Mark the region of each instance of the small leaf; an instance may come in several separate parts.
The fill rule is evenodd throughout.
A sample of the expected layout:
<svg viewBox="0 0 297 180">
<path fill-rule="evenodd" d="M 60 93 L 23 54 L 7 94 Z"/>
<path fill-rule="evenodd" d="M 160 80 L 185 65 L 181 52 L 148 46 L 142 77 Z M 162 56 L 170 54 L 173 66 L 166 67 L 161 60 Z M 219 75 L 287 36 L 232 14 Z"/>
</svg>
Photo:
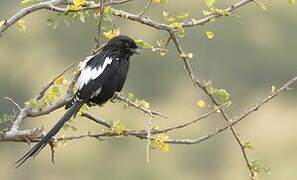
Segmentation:
<svg viewBox="0 0 297 180">
<path fill-rule="evenodd" d="M 215 90 L 214 94 L 220 98 L 220 100 L 224 102 L 225 103 L 229 101 L 230 99 L 230 94 L 227 90 L 223 89 L 217 89 L 219 90 Z"/>
<path fill-rule="evenodd" d="M 127 129 L 125 125 L 120 122 L 122 121 L 114 121 L 112 126 L 111 129 L 111 130 L 117 134 L 118 135 L 123 135 L 123 133 L 127 131 Z"/>
<path fill-rule="evenodd" d="M 5 21 L 3 20 L 1 21 L 0 22 L 0 28 L 3 24 L 4 26 Z"/>
<path fill-rule="evenodd" d="M 251 142 L 245 142 L 243 145 L 244 148 L 248 149 L 253 150 L 254 148 Z"/>
<path fill-rule="evenodd" d="M 169 16 L 169 12 L 167 11 L 163 11 L 162 13 L 164 17 L 168 17 Z"/>
<path fill-rule="evenodd" d="M 271 173 L 271 169 L 269 167 L 265 167 L 267 166 L 262 162 L 259 160 L 252 160 L 250 163 L 250 165 L 253 171 L 259 173 L 264 173 L 268 174 Z"/>
<path fill-rule="evenodd" d="M 81 114 L 89 110 L 91 108 L 86 104 L 85 104 L 80 108 L 79 113 Z"/>
<path fill-rule="evenodd" d="M 193 58 L 193 53 L 188 53 L 182 52 L 180 55 L 180 57 L 185 58 L 191 58 L 189 59 Z"/>
<path fill-rule="evenodd" d="M 59 85 L 59 84 L 63 84 L 64 80 L 64 76 L 63 75 L 59 77 L 55 80 L 54 84 Z"/>
<path fill-rule="evenodd" d="M 111 6 L 108 6 L 104 8 L 104 15 L 108 18 L 110 18 L 112 15 L 113 8 L 112 10 Z"/>
<path fill-rule="evenodd" d="M 210 15 L 213 13 L 212 11 L 204 10 L 202 11 L 205 16 L 209 16 Z"/>
<path fill-rule="evenodd" d="M 17 26 L 20 32 L 25 33 L 26 31 L 25 21 L 24 20 L 21 20 L 17 21 Z"/>
<path fill-rule="evenodd" d="M 274 94 L 276 91 L 276 86 L 272 85 L 271 88 L 271 94 Z"/>
<path fill-rule="evenodd" d="M 214 38 L 214 33 L 210 31 L 207 31 L 206 34 L 207 38 L 210 40 Z"/>
<path fill-rule="evenodd" d="M 267 8 L 265 4 L 262 4 L 260 5 L 262 10 L 265 11 L 267 10 Z"/>
<path fill-rule="evenodd" d="M 130 101 L 134 101 L 135 97 L 136 96 L 132 93 L 128 93 L 127 96 L 127 97 Z"/>
<path fill-rule="evenodd" d="M 150 44 L 146 42 L 141 39 L 137 39 L 136 41 L 135 39 L 136 44 L 140 47 L 144 49 L 152 48 L 152 44 L 151 46 Z"/>
<path fill-rule="evenodd" d="M 79 18 L 81 22 L 85 23 L 85 14 L 83 13 L 79 13 Z"/>
<path fill-rule="evenodd" d="M 118 36 L 120 33 L 120 29 L 119 28 L 115 28 L 107 32 L 104 32 L 103 35 L 108 39 L 112 39 L 114 37 Z"/>
<path fill-rule="evenodd" d="M 289 5 L 290 4 L 293 4 L 297 1 L 293 0 L 288 0 Z"/>
<path fill-rule="evenodd" d="M 85 1 L 86 0 L 73 0 L 73 5 L 68 6 L 69 11 L 70 10 L 75 10 L 73 11 L 79 10 L 82 5 L 84 5 Z"/>
<path fill-rule="evenodd" d="M 191 59 L 192 57 L 193 59 L 193 53 L 189 53 L 188 52 L 187 57 Z"/>
<path fill-rule="evenodd" d="M 169 138 L 169 136 L 164 133 L 161 134 L 159 134 L 154 141 L 159 147 L 162 151 L 166 153 L 169 152 L 170 148 L 169 149 L 169 144 L 164 142 L 167 141 Z"/>
<path fill-rule="evenodd" d="M 196 104 L 199 108 L 204 108 L 206 105 L 205 101 L 201 100 L 198 100 Z"/>
<path fill-rule="evenodd" d="M 47 25 L 53 29 L 56 29 L 59 25 L 59 21 L 55 19 L 48 18 L 47 21 Z M 66 20 L 65 21 L 66 23 Z"/>
<path fill-rule="evenodd" d="M 139 105 L 144 108 L 147 109 L 148 109 L 150 108 L 150 104 L 144 100 L 140 100 L 142 101 L 139 101 Z"/>
</svg>

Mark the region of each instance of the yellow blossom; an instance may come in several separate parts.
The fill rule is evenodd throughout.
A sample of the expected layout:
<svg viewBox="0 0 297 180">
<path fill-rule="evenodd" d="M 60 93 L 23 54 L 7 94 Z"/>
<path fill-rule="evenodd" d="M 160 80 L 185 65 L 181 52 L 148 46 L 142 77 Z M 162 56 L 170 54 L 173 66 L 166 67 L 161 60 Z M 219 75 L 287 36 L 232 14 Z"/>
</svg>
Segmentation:
<svg viewBox="0 0 297 180">
<path fill-rule="evenodd" d="M 209 40 L 213 39 L 214 35 L 214 33 L 210 31 L 208 31 L 207 30 L 206 35 Z"/>
<path fill-rule="evenodd" d="M 114 121 L 112 127 L 111 126 L 112 131 L 116 133 L 118 135 L 123 135 L 123 133 L 127 131 L 127 129 L 125 125 L 120 122 L 122 121 Z"/>
<path fill-rule="evenodd" d="M 164 133 L 161 134 L 159 134 L 156 138 L 154 142 L 157 144 L 162 151 L 167 153 L 168 151 L 169 153 L 170 147 L 169 149 L 169 144 L 164 142 L 167 141 L 169 138 L 169 136 Z"/>
<path fill-rule="evenodd" d="M 68 6 L 68 9 L 71 10 L 79 10 L 82 5 L 84 5 L 85 1 L 86 0 L 73 0 L 73 5 Z"/>
<path fill-rule="evenodd" d="M 54 81 L 54 84 L 58 85 L 59 84 L 63 84 L 64 80 L 64 76 L 63 75 L 59 77 Z"/>
<path fill-rule="evenodd" d="M 205 101 L 201 100 L 198 100 L 196 105 L 200 108 L 204 108 L 206 105 Z"/>
<path fill-rule="evenodd" d="M 120 33 L 120 29 L 118 28 L 114 28 L 116 29 L 113 29 L 107 32 L 104 32 L 103 35 L 108 39 L 112 39 L 114 37 L 118 36 Z"/>
</svg>

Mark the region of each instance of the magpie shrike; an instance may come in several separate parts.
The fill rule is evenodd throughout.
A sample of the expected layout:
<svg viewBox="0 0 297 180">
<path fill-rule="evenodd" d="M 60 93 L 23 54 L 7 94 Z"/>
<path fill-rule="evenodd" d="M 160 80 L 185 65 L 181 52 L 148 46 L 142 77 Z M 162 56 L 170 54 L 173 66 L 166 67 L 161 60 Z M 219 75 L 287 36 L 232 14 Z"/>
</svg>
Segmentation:
<svg viewBox="0 0 297 180">
<path fill-rule="evenodd" d="M 77 91 L 73 97 L 66 106 L 67 111 L 62 117 L 48 133 L 33 147 L 16 162 L 17 167 L 21 166 L 27 159 L 33 156 L 35 157 L 45 146 L 58 132 L 67 121 L 78 112 L 81 106 L 85 103 L 89 105 L 100 105 L 106 102 L 111 98 L 112 98 L 115 92 L 120 92 L 126 80 L 130 63 L 129 61 L 131 56 L 135 53 L 139 54 L 139 49 L 134 40 L 130 37 L 121 35 L 113 38 L 108 42 L 99 54 L 87 57 L 82 63 L 80 67 L 80 74 L 77 80 Z"/>
</svg>

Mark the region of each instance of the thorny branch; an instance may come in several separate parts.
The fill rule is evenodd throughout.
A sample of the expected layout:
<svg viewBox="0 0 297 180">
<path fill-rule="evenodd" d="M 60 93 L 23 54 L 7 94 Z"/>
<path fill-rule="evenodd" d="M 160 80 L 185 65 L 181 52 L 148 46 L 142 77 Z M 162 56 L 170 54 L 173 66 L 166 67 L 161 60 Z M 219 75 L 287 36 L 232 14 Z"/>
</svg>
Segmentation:
<svg viewBox="0 0 297 180">
<path fill-rule="evenodd" d="M 181 57 L 186 70 L 195 86 L 202 90 L 218 108 L 196 118 L 188 122 L 171 127 L 159 130 L 148 128 L 148 130 L 127 130 L 122 136 L 134 136 L 138 138 L 151 140 L 155 138 L 153 135 L 184 128 L 210 116 L 219 110 L 226 124 L 226 125 L 206 135 L 196 139 L 170 139 L 165 143 L 178 144 L 198 144 L 211 138 L 228 129 L 230 129 L 233 135 L 240 147 L 243 156 L 251 175 L 251 179 L 255 179 L 255 175 L 250 165 L 243 143 L 233 127 L 235 125 L 257 110 L 282 92 L 288 89 L 290 85 L 297 81 L 297 77 L 294 77 L 275 92 L 253 107 L 239 117 L 232 120 L 226 112 L 224 108 L 225 104 L 220 104 L 217 100 L 207 89 L 204 83 L 197 76 L 191 66 L 187 57 Z M 26 107 L 22 108 L 16 103 L 10 99 L 7 99 L 15 105 L 20 111 L 11 129 L 0 136 L 0 141 L 33 142 L 37 142 L 42 136 L 42 128 L 36 128 L 32 130 L 20 130 L 20 126 L 23 120 L 28 117 L 35 117 L 44 115 L 64 106 L 68 100 L 73 94 L 73 88 L 79 73 L 77 73 L 69 88 L 65 97 L 54 103 L 46 107 L 37 110 Z M 44 9 L 58 12 L 79 11 L 83 11 L 95 9 L 100 9 L 100 17 L 98 25 L 98 30 L 97 43 L 95 53 L 100 47 L 99 41 L 101 30 L 104 7 L 112 5 L 122 4 L 134 1 L 135 0 L 122 0 L 106 2 L 102 0 L 100 4 L 93 4 L 90 7 L 87 0 L 86 5 L 77 10 L 68 10 L 64 5 L 72 1 L 64 0 L 50 0 L 37 3 L 33 5 L 23 9 L 7 20 L 6 19 L 0 29 L 0 36 L 11 26 L 24 17 L 36 11 Z M 165 45 L 167 46 L 171 40 L 174 44 L 178 53 L 181 54 L 184 52 L 177 36 L 175 33 L 177 29 L 167 24 L 155 22 L 148 17 L 143 17 L 143 15 L 150 6 L 152 1 L 148 0 L 142 11 L 136 15 L 122 10 L 113 9 L 112 14 L 115 16 L 137 22 L 157 30 L 161 30 L 169 33 L 169 38 Z M 55 138 L 55 141 L 68 140 L 75 140 L 89 137 L 98 139 L 102 137 L 113 137 L 119 135 L 111 130 L 111 125 L 104 120 L 95 116 L 88 112 L 82 112 L 82 116 L 95 122 L 108 129 L 110 131 L 93 134 L 90 133 L 79 135 Z M 186 21 L 182 23 L 182 27 L 187 28 L 201 26 L 223 16 L 226 16 L 226 14 L 216 12 L 198 20 Z M 144 108 L 124 97 L 120 94 L 116 94 L 115 98 L 126 103 L 130 106 L 150 116 L 150 122 L 154 115 L 163 118 L 168 118 L 156 111 Z M 224 9 L 224 12 L 230 13 L 243 6 L 251 2 L 255 2 L 255 0 L 242 0 Z M 38 98 L 42 97 L 47 89 L 53 84 L 54 80 L 36 97 Z M 148 153 L 147 158 L 150 158 Z"/>
</svg>

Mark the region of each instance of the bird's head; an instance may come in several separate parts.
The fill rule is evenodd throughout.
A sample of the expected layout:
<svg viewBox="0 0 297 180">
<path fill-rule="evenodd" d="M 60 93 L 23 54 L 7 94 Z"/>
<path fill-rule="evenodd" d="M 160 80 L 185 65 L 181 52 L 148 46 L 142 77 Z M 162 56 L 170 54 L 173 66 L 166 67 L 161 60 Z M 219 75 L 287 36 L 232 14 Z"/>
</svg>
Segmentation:
<svg viewBox="0 0 297 180">
<path fill-rule="evenodd" d="M 116 54 L 120 54 L 123 56 L 127 56 L 129 57 L 134 54 L 139 54 L 140 49 L 139 48 L 133 39 L 127 36 L 121 35 L 119 36 L 117 36 L 109 40 L 109 41 L 106 45 L 103 50 L 109 51 Z"/>
</svg>

